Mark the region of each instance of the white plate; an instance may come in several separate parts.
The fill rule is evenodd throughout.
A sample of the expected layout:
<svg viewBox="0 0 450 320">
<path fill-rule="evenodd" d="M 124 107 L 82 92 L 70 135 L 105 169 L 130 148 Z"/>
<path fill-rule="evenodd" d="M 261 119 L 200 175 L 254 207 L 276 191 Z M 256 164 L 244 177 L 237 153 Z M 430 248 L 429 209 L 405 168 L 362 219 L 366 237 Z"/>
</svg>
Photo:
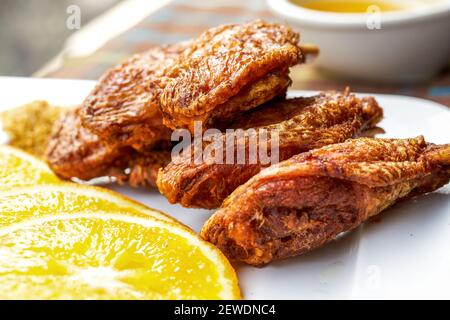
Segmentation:
<svg viewBox="0 0 450 320">
<path fill-rule="evenodd" d="M 311 253 L 295 258 L 275 263 L 261 269 L 239 265 L 237 269 L 243 296 L 248 299 L 322 299 L 341 298 L 345 299 L 388 298 L 450 298 L 450 187 L 448 186 L 414 201 L 407 201 L 385 211 L 378 222 L 369 222 L 347 235 Z M 404 96 L 374 95 L 385 110 L 385 118 L 380 125 L 388 132 L 383 136 L 392 137 L 413 137 L 423 133 L 427 140 L 437 143 L 449 143 L 450 108 L 428 101 Z M 38 99 L 44 99 L 54 104 L 71 105 L 80 103 L 94 85 L 92 81 L 13 78 L 0 77 L 0 110 L 12 107 Z M 113 186 L 113 189 L 170 214 L 198 231 L 212 211 L 183 208 L 177 205 L 171 205 L 156 191 Z M 309 95 L 313 92 L 290 91 L 290 95 Z"/>
</svg>

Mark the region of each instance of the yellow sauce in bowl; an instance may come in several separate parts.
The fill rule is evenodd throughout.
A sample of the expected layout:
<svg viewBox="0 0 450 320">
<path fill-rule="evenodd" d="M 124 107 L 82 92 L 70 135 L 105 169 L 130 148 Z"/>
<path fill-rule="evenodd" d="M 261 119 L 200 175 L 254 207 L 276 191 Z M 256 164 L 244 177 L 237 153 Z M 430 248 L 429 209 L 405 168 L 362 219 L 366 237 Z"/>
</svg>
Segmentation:
<svg viewBox="0 0 450 320">
<path fill-rule="evenodd" d="M 291 2 L 301 7 L 313 10 L 330 12 L 345 13 L 366 13 L 369 7 L 373 6 L 377 6 L 381 12 L 397 11 L 402 10 L 408 9 L 412 5 L 407 1 L 399 2 L 395 1 L 381 0 L 291 0 Z"/>
</svg>

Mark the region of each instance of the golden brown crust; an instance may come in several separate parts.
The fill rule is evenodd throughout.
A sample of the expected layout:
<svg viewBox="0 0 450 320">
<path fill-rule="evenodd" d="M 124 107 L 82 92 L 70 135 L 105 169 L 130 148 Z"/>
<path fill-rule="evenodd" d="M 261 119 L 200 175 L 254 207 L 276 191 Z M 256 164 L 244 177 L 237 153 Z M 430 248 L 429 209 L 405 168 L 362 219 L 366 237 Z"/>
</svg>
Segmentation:
<svg viewBox="0 0 450 320">
<path fill-rule="evenodd" d="M 253 265 L 263 265 L 275 260 L 301 254 L 320 246 L 333 239 L 342 232 L 353 229 L 365 221 L 401 199 L 433 191 L 449 182 L 450 178 L 450 145 L 438 146 L 426 143 L 422 137 L 412 139 L 381 139 L 363 138 L 355 139 L 303 153 L 272 167 L 265 169 L 237 189 L 226 199 L 221 208 L 207 221 L 201 233 L 202 237 L 216 245 L 230 258 L 240 260 Z"/>
<path fill-rule="evenodd" d="M 163 114 L 165 124 L 172 128 L 184 128 L 193 129 L 193 122 L 197 120 L 202 121 L 205 127 L 214 121 L 213 117 L 219 112 L 221 116 L 228 117 L 237 110 L 226 105 L 229 100 L 236 96 L 244 89 L 250 91 L 248 87 L 257 82 L 262 85 L 269 80 L 269 84 L 265 90 L 259 91 L 260 97 L 256 99 L 254 95 L 249 94 L 245 100 L 243 94 L 239 99 L 247 101 L 245 109 L 253 108 L 264 99 L 269 99 L 279 93 L 287 76 L 289 67 L 301 61 L 301 52 L 298 46 L 299 36 L 288 27 L 277 24 L 270 24 L 260 20 L 244 24 L 226 25 L 208 30 L 190 44 L 189 48 L 182 53 L 164 72 L 163 88 L 160 100 L 160 107 Z M 226 108 L 227 115 L 219 109 Z M 272 72 L 272 78 L 266 77 Z M 243 108 L 236 103 L 236 108 Z"/>
<path fill-rule="evenodd" d="M 170 151 L 171 145 L 168 138 L 159 141 L 150 148 L 139 152 L 128 146 L 123 146 L 121 142 L 113 144 L 105 142 L 81 124 L 81 120 L 78 114 L 79 109 L 75 109 L 68 112 L 55 124 L 53 132 L 48 144 L 45 156 L 48 164 L 57 175 L 64 179 L 76 178 L 82 180 L 88 180 L 99 177 L 111 177 L 121 184 L 127 182 L 132 186 L 156 187 L 156 178 L 158 170 L 170 161 Z"/>
<path fill-rule="evenodd" d="M 189 115 L 193 111 L 207 114 L 210 119 L 227 120 L 242 111 L 252 108 L 277 96 L 284 95 L 291 81 L 288 75 L 288 67 L 300 61 L 301 53 L 297 45 L 298 35 L 289 28 L 276 24 L 255 21 L 247 24 L 218 27 L 207 31 L 196 40 L 179 44 L 158 47 L 134 56 L 107 72 L 78 109 L 71 113 L 58 124 L 52 137 L 47 152 L 48 162 L 58 175 L 64 178 L 76 177 L 85 180 L 104 175 L 113 175 L 120 181 L 128 181 L 131 185 L 154 184 L 155 168 L 166 162 L 167 156 L 160 158 L 151 156 L 145 161 L 148 150 L 156 153 L 157 146 L 170 140 L 171 130 L 164 126 L 158 105 L 161 99 L 161 92 L 168 94 L 185 93 L 171 100 L 171 106 L 183 101 L 189 104 L 188 121 L 192 120 Z M 192 89 L 192 100 L 185 100 L 187 91 Z M 122 172 L 127 166 L 131 167 L 131 176 Z M 181 111 L 180 119 L 187 114 Z M 202 91 L 202 96 L 194 96 Z"/>
<path fill-rule="evenodd" d="M 246 111 L 251 109 L 275 98 L 285 97 L 287 89 L 291 84 L 291 80 L 286 71 L 278 71 L 278 70 L 268 74 L 262 78 L 246 86 L 235 96 L 230 98 L 228 101 L 221 105 L 216 107 L 211 113 L 209 120 L 204 127 L 213 127 L 223 125 L 234 120 L 237 117 Z"/>
<path fill-rule="evenodd" d="M 122 181 L 128 180 L 135 185 L 144 185 L 154 186 L 157 172 L 151 164 L 152 156 L 146 161 L 150 173 L 145 174 L 138 164 L 131 170 L 133 179 L 123 171 L 135 163 L 135 150 L 146 152 L 155 148 L 158 149 L 161 144 L 169 145 L 171 130 L 162 124 L 162 117 L 156 105 L 158 102 L 160 73 L 166 64 L 171 61 L 187 46 L 186 42 L 181 44 L 157 47 L 132 57 L 106 73 L 80 107 L 70 112 L 56 124 L 46 152 L 46 157 L 50 166 L 58 176 L 66 179 L 75 178 L 86 180 L 103 176 L 113 176 Z"/>
<path fill-rule="evenodd" d="M 130 145 L 137 149 L 149 147 L 160 139 L 161 135 L 167 135 L 171 133 L 162 123 L 162 117 L 157 106 L 159 97 L 161 73 L 165 66 L 171 62 L 181 52 L 185 49 L 187 43 L 156 47 L 141 54 L 137 54 L 110 70 L 101 78 L 96 86 L 80 107 L 80 114 L 84 125 L 104 140 L 114 143 L 120 141 L 122 145 Z"/>
<path fill-rule="evenodd" d="M 120 154 L 120 150 L 114 146 L 109 147 L 101 141 L 98 136 L 94 134 L 88 129 L 82 126 L 80 117 L 78 115 L 78 109 L 74 109 L 63 115 L 55 125 L 47 146 L 45 157 L 49 165 L 56 174 L 62 178 L 67 179 L 75 177 L 84 180 L 88 180 L 95 177 L 102 176 Z"/>
<path fill-rule="evenodd" d="M 116 178 L 118 183 L 121 184 L 127 183 L 132 187 L 145 187 L 156 188 L 156 183 L 158 171 L 161 168 L 167 165 L 171 159 L 171 153 L 169 149 L 156 149 L 143 152 L 136 153 L 129 159 L 126 170 L 117 170 L 114 172 L 110 172 L 110 175 Z"/>
<path fill-rule="evenodd" d="M 382 110 L 373 98 L 358 99 L 353 95 L 345 93 L 328 92 L 312 97 L 273 101 L 264 106 L 242 114 L 231 124 L 231 128 L 240 128 L 245 130 L 247 138 L 237 138 L 235 133 L 223 133 L 220 137 L 224 144 L 231 138 L 234 143 L 229 147 L 234 155 L 241 146 L 249 153 L 249 132 L 255 129 L 276 130 L 279 135 L 279 157 L 281 161 L 301 152 L 339 142 L 358 135 L 366 129 L 375 125 L 382 118 Z M 159 173 L 158 186 L 161 193 L 166 196 L 171 203 L 178 202 L 187 207 L 217 208 L 235 188 L 244 183 L 263 168 L 270 165 L 261 163 L 251 164 L 247 156 L 244 164 L 221 164 L 204 162 L 199 164 L 193 162 L 193 153 L 190 155 L 184 155 L 169 164 Z M 207 149 L 208 143 L 204 143 L 203 150 Z M 272 143 L 269 139 L 269 152 Z"/>
</svg>

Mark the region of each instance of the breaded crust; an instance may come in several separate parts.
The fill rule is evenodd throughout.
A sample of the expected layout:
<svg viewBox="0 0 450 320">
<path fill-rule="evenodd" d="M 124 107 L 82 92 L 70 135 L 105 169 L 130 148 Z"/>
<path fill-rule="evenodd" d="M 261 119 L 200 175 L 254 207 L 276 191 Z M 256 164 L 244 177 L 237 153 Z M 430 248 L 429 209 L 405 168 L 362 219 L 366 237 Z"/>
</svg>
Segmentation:
<svg viewBox="0 0 450 320">
<path fill-rule="evenodd" d="M 65 113 L 54 126 L 52 134 L 47 145 L 47 149 L 45 155 L 47 162 L 54 172 L 61 178 L 68 179 L 75 177 L 85 180 L 104 175 L 104 174 L 120 154 L 121 150 L 115 146 L 109 147 L 101 141 L 99 137 L 88 129 L 82 126 L 80 117 L 78 115 L 79 109 L 75 109 Z"/>
<path fill-rule="evenodd" d="M 284 93 L 288 85 L 286 79 L 289 67 L 301 61 L 301 52 L 298 46 L 299 34 L 294 32 L 288 27 L 277 24 L 270 24 L 260 20 L 256 20 L 245 24 L 226 25 L 210 29 L 191 42 L 188 48 L 174 60 L 164 72 L 163 83 L 163 88 L 160 99 L 160 107 L 163 114 L 165 124 L 171 128 L 186 128 L 193 131 L 193 121 L 202 121 L 205 128 L 223 117 L 228 118 L 236 115 L 237 111 L 248 110 L 277 95 Z M 246 102 L 242 105 L 236 104 L 232 107 L 226 104 L 243 90 L 248 94 L 240 96 L 240 100 Z M 256 83 L 262 85 L 266 84 L 265 90 L 252 91 L 250 86 Z"/>
<path fill-rule="evenodd" d="M 138 152 L 129 146 L 123 146 L 121 142 L 113 144 L 107 143 L 81 124 L 81 120 L 78 114 L 79 109 L 74 109 L 67 112 L 55 125 L 52 135 L 49 140 L 45 156 L 47 163 L 58 176 L 64 179 L 76 178 L 85 181 L 99 177 L 112 177 L 119 183 L 128 183 L 134 187 L 142 186 L 149 187 L 156 187 L 156 178 L 158 170 L 169 162 L 171 145 L 168 136 L 161 140 L 148 149 Z"/>
<path fill-rule="evenodd" d="M 221 134 L 219 138 L 226 147 L 226 152 L 234 155 L 233 163 L 227 165 L 224 151 L 223 158 L 223 163 L 212 163 L 205 161 L 198 164 L 194 162 L 194 151 L 189 154 L 183 154 L 171 162 L 159 172 L 158 183 L 159 190 L 172 203 L 179 203 L 186 207 L 216 208 L 220 206 L 223 200 L 240 185 L 244 183 L 263 168 L 271 163 L 263 163 L 258 156 L 257 162 L 250 162 L 249 154 L 254 140 L 250 140 L 251 131 L 264 129 L 268 132 L 276 131 L 278 135 L 279 147 L 279 160 L 283 161 L 296 154 L 326 145 L 345 141 L 346 139 L 360 135 L 365 130 L 374 126 L 382 118 L 382 110 L 373 98 L 360 99 L 349 93 L 326 92 L 313 97 L 273 101 L 258 108 L 242 114 L 231 124 L 231 128 L 244 130 L 244 136 L 237 132 Z M 236 154 L 239 149 L 245 150 L 245 163 L 236 163 Z M 272 152 L 272 136 L 267 143 L 268 153 Z M 204 142 L 203 150 L 207 149 L 209 142 Z M 232 141 L 232 145 L 227 145 L 227 141 Z M 194 149 L 193 143 L 189 148 Z"/>
<path fill-rule="evenodd" d="M 162 124 L 162 117 L 157 107 L 159 97 L 161 73 L 166 65 L 172 61 L 181 52 L 186 48 L 186 43 L 156 47 L 141 54 L 137 54 L 110 70 L 101 78 L 96 86 L 82 104 L 79 112 L 84 125 L 104 140 L 113 143 L 120 141 L 122 145 L 129 145 L 137 149 L 146 148 L 160 139 L 161 135 L 169 135 L 171 131 Z"/>
<path fill-rule="evenodd" d="M 171 159 L 171 152 L 169 148 L 163 149 L 156 148 L 145 152 L 136 153 L 131 156 L 127 166 L 127 170 L 123 170 L 113 175 L 119 184 L 123 184 L 126 183 L 132 187 L 143 187 L 156 188 L 156 184 L 158 171 L 169 163 Z"/>
<path fill-rule="evenodd" d="M 420 195 L 434 190 L 448 183 L 450 179 L 450 145 L 434 145 L 426 142 L 422 137 L 411 139 L 378 139 L 368 138 L 350 139 L 343 143 L 328 146 L 297 155 L 279 164 L 264 170 L 234 191 L 225 201 L 222 206 L 204 225 L 201 236 L 219 247 L 229 258 L 260 266 L 275 260 L 282 259 L 305 253 L 318 247 L 333 239 L 341 233 L 353 229 L 401 199 Z"/>
</svg>

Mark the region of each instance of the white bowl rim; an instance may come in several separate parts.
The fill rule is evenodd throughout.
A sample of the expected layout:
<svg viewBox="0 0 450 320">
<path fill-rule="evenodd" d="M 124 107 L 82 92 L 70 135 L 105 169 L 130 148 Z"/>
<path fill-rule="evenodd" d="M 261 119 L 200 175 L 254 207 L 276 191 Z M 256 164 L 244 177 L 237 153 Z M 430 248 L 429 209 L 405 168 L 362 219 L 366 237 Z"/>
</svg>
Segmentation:
<svg viewBox="0 0 450 320">
<path fill-rule="evenodd" d="M 289 0 L 266 0 L 269 8 L 280 16 L 283 16 L 289 20 L 295 22 L 301 22 L 301 24 L 322 28 L 360 28 L 366 25 L 368 14 L 340 13 L 327 12 L 308 9 L 294 4 Z M 420 10 L 405 10 L 381 13 L 381 22 L 383 27 L 399 25 L 433 19 L 443 16 L 450 16 L 450 0 L 442 0 L 433 5 L 426 5 Z"/>
</svg>

